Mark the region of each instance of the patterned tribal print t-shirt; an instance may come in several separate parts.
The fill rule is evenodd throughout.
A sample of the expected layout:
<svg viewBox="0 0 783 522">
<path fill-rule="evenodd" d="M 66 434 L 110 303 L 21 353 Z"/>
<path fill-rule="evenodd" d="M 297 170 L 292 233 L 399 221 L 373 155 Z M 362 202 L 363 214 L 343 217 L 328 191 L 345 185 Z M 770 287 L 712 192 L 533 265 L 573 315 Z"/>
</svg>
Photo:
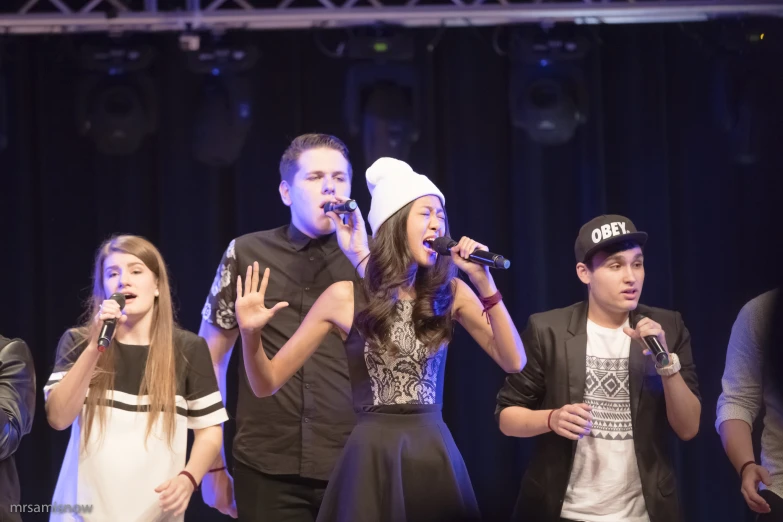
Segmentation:
<svg viewBox="0 0 783 522">
<path fill-rule="evenodd" d="M 631 338 L 624 333 L 622 327 L 617 329 L 605 328 L 587 320 L 586 376 L 584 402 L 592 407 L 593 425 L 590 434 L 578 441 L 573 467 L 561 514 L 563 518 L 588 522 L 649 522 L 643 496 L 634 445 L 630 404 L 629 361 Z M 642 349 L 636 345 L 632 349 Z"/>
</svg>

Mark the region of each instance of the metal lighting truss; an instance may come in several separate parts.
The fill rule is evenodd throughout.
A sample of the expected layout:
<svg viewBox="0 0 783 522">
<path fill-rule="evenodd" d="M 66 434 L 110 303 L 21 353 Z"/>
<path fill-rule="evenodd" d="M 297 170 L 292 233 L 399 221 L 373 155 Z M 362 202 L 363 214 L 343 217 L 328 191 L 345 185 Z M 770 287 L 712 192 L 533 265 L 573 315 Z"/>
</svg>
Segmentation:
<svg viewBox="0 0 783 522">
<path fill-rule="evenodd" d="M 567 22 L 579 24 L 673 22 L 704 21 L 717 18 L 744 16 L 783 16 L 783 0 L 435 0 L 30 0 L 22 1 L 2 0 L 0 8 L 0 30 L 9 33 L 61 33 L 150 31 L 185 31 L 243 29 L 251 30 L 357 26 L 384 23 L 415 27 L 430 26 L 499 25 L 506 24 Z"/>
</svg>

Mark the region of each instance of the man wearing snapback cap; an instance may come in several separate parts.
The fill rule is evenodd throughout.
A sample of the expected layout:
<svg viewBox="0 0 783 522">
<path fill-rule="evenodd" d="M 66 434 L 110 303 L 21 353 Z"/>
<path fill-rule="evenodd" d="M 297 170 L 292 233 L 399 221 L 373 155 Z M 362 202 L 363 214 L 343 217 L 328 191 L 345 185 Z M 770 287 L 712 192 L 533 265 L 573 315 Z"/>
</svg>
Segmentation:
<svg viewBox="0 0 783 522">
<path fill-rule="evenodd" d="M 682 440 L 692 439 L 698 431 L 701 406 L 688 332 L 678 312 L 638 304 L 645 278 L 643 249 L 649 236 L 637 230 L 627 217 L 606 214 L 590 221 L 581 228 L 575 244 L 577 277 L 588 287 L 588 299 L 569 307 L 532 315 L 522 338 L 529 361 L 521 373 L 508 376 L 497 398 L 496 416 L 504 435 L 520 437 L 539 436 L 537 449 L 524 476 L 513 519 L 518 521 L 555 522 L 565 520 L 592 522 L 669 522 L 681 520 L 673 468 L 667 443 L 669 428 Z M 654 336 L 669 356 L 666 366 L 657 365 L 643 339 Z"/>
</svg>

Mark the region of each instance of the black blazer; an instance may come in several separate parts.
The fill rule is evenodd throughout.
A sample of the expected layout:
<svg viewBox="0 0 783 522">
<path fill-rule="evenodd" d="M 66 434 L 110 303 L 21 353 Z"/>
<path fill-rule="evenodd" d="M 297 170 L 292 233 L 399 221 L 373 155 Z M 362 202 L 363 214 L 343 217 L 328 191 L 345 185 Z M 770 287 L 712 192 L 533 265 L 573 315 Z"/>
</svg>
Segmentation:
<svg viewBox="0 0 783 522">
<path fill-rule="evenodd" d="M 505 407 L 522 406 L 534 410 L 559 408 L 566 404 L 583 402 L 586 376 L 587 318 L 588 302 L 581 302 L 569 307 L 532 315 L 522 336 L 528 359 L 523 372 L 508 376 L 497 397 L 496 419 Z M 651 522 L 678 522 L 681 518 L 668 440 L 672 431 L 667 420 L 662 382 L 651 359 L 643 355 L 641 346 L 632 345 L 629 360 L 630 401 L 635 449 L 645 502 Z M 521 489 L 513 517 L 515 521 L 558 522 L 572 467 L 577 443 L 550 432 L 539 436 L 532 460 L 522 480 Z M 701 400 L 691 350 L 689 333 L 678 312 L 640 305 L 631 315 L 631 324 L 635 324 L 635 315 L 641 313 L 662 325 L 670 352 L 678 354 L 681 365 L 681 375 L 693 393 Z"/>
<path fill-rule="evenodd" d="M 0 336 L 0 520 L 21 520 L 18 514 L 10 514 L 10 505 L 20 503 L 20 490 L 18 476 L 13 456 L 19 446 L 21 438 L 31 431 L 34 416 L 36 396 L 36 381 L 32 355 L 24 341 L 17 339 L 11 340 Z"/>
</svg>

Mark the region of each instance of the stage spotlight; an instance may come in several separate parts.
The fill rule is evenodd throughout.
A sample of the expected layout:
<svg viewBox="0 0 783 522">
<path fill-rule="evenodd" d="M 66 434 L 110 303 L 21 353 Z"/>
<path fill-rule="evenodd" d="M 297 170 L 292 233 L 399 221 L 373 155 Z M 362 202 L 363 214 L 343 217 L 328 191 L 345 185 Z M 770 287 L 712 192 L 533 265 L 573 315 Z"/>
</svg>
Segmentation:
<svg viewBox="0 0 783 522">
<path fill-rule="evenodd" d="M 355 136 L 361 134 L 365 160 L 369 165 L 380 157 L 390 156 L 407 161 L 413 143 L 418 140 L 420 125 L 421 87 L 413 61 L 414 45 L 412 35 L 406 32 L 397 32 L 397 29 L 384 27 L 382 33 L 371 36 L 355 36 L 346 43 L 347 56 L 357 62 L 351 66 L 347 74 L 344 107 L 346 120 L 351 134 Z"/>
<path fill-rule="evenodd" d="M 572 139 L 578 127 L 587 121 L 588 109 L 588 100 L 582 68 L 582 62 L 589 46 L 586 39 L 553 30 L 547 33 L 519 30 L 512 35 L 510 55 L 512 59 L 509 91 L 512 125 L 524 130 L 532 141 L 545 145 L 556 145 L 566 143 Z"/>
<path fill-rule="evenodd" d="M 77 106 L 78 124 L 81 134 L 91 138 L 100 152 L 107 155 L 126 155 L 135 152 L 141 145 L 145 137 L 157 130 L 158 118 L 157 101 L 152 83 L 144 71 L 153 60 L 154 52 L 150 46 L 129 46 L 112 43 L 101 46 L 86 46 L 81 49 L 80 60 L 82 68 L 87 72 L 79 81 Z"/>
<path fill-rule="evenodd" d="M 239 158 L 252 122 L 252 92 L 250 80 L 243 74 L 254 66 L 257 60 L 258 52 L 256 47 L 214 42 L 205 45 L 203 39 L 198 51 L 187 53 L 188 66 L 190 70 L 202 76 L 198 104 L 193 122 L 192 149 L 194 157 L 201 162 L 214 167 L 224 167 L 234 164 Z"/>
</svg>

